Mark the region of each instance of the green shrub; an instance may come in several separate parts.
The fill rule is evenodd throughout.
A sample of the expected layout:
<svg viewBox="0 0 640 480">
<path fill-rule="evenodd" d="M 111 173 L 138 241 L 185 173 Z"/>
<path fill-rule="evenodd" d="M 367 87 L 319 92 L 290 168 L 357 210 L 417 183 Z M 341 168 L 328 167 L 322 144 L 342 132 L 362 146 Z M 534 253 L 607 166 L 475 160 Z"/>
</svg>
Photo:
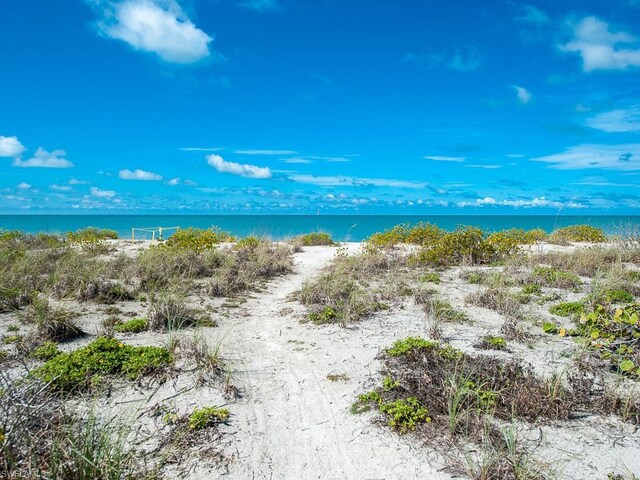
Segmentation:
<svg viewBox="0 0 640 480">
<path fill-rule="evenodd" d="M 23 339 L 23 335 L 6 335 L 2 337 L 2 343 L 6 345 L 14 344 L 19 342 Z"/>
<path fill-rule="evenodd" d="M 61 353 L 58 348 L 58 344 L 54 342 L 50 341 L 46 341 L 31 352 L 29 356 L 35 359 L 45 361 L 49 360 L 53 358 Z"/>
<path fill-rule="evenodd" d="M 405 242 L 409 234 L 410 229 L 408 224 L 404 224 L 400 225 L 397 225 L 388 230 L 372 234 L 365 242 L 367 247 L 374 247 L 389 248 Z"/>
<path fill-rule="evenodd" d="M 480 273 L 476 272 L 466 272 L 463 276 L 463 277 L 468 283 L 475 284 L 480 284 L 484 283 L 486 276 Z"/>
<path fill-rule="evenodd" d="M 114 239 L 118 238 L 118 232 L 104 228 L 88 227 L 72 232 L 67 232 L 67 238 L 71 243 L 86 244 L 95 244 L 100 242 L 103 240 Z"/>
<path fill-rule="evenodd" d="M 173 362 L 173 357 L 167 349 L 159 347 L 137 347 L 126 345 L 113 338 L 105 337 L 100 337 L 85 347 L 71 352 L 58 354 L 33 372 L 36 377 L 50 384 L 54 390 L 65 392 L 88 389 L 97 382 L 102 375 L 124 375 L 130 379 L 135 379 L 143 375 L 159 371 Z"/>
<path fill-rule="evenodd" d="M 552 322 L 544 322 L 542 328 L 545 333 L 550 334 L 554 334 L 558 332 L 558 328 L 556 324 Z"/>
<path fill-rule="evenodd" d="M 257 236 L 248 236 L 238 240 L 234 246 L 234 249 L 238 250 L 245 249 L 252 249 L 258 247 L 261 241 Z"/>
<path fill-rule="evenodd" d="M 219 244 L 225 242 L 230 242 L 234 241 L 234 237 L 218 228 L 214 227 L 207 229 L 199 229 L 191 227 L 176 231 L 163 245 L 164 247 L 179 250 L 188 250 L 198 252 L 202 252 L 214 248 Z"/>
<path fill-rule="evenodd" d="M 409 229 L 406 237 L 404 241 L 409 244 L 425 246 L 435 245 L 442 237 L 446 232 L 433 224 L 426 222 L 420 222 Z"/>
<path fill-rule="evenodd" d="M 333 240 L 330 234 L 322 232 L 315 232 L 295 237 L 292 241 L 293 245 L 306 246 L 330 246 L 335 245 L 336 242 Z"/>
<path fill-rule="evenodd" d="M 148 319 L 144 318 L 135 318 L 130 320 L 123 322 L 115 324 L 114 329 L 116 332 L 125 333 L 139 333 L 148 329 L 149 325 Z"/>
<path fill-rule="evenodd" d="M 444 266 L 457 265 L 465 263 L 476 265 L 481 264 L 487 264 L 501 260 L 517 252 L 519 247 L 514 240 L 499 234 L 494 234 L 486 238 L 484 233 L 480 228 L 466 226 L 458 228 L 452 232 L 446 233 L 431 246 L 423 247 L 416 256 L 416 262 Z"/>
<path fill-rule="evenodd" d="M 555 230 L 548 239 L 553 242 L 582 242 L 599 243 L 606 242 L 607 240 L 606 236 L 601 228 L 595 227 L 588 225 L 574 225 Z"/>
<path fill-rule="evenodd" d="M 577 316 L 584 312 L 586 306 L 581 302 L 564 302 L 554 305 L 549 308 L 549 312 L 555 315 L 563 317 Z"/>
<path fill-rule="evenodd" d="M 200 430 L 217 424 L 226 421 L 229 416 L 229 412 L 227 408 L 211 407 L 205 407 L 203 408 L 195 409 L 188 419 L 188 425 L 190 430 Z"/>
</svg>

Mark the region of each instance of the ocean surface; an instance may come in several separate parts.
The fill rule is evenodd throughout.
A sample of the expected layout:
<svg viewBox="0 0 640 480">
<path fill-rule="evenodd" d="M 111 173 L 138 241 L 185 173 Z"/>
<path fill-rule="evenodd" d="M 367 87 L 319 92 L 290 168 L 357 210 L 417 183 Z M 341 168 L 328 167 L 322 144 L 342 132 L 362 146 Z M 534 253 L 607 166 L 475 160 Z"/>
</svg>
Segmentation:
<svg viewBox="0 0 640 480">
<path fill-rule="evenodd" d="M 404 223 L 430 222 L 450 231 L 459 225 L 473 225 L 488 231 L 495 231 L 514 227 L 526 229 L 541 228 L 549 232 L 556 228 L 577 224 L 587 224 L 603 228 L 608 233 L 619 233 L 633 225 L 640 228 L 640 216 L 566 216 L 544 215 L 503 215 L 499 216 L 479 215 L 435 215 L 431 216 L 373 215 L 311 215 L 305 216 L 283 215 L 202 215 L 196 216 L 178 215 L 21 215 L 0 215 L 0 229 L 23 231 L 27 233 L 63 233 L 90 226 L 113 229 L 123 238 L 131 238 L 132 228 L 191 227 L 205 228 L 216 226 L 237 236 L 256 235 L 280 239 L 310 232 L 320 231 L 330 233 L 337 241 L 361 241 L 373 233 Z M 151 238 L 144 232 L 136 232 L 136 238 Z"/>
</svg>

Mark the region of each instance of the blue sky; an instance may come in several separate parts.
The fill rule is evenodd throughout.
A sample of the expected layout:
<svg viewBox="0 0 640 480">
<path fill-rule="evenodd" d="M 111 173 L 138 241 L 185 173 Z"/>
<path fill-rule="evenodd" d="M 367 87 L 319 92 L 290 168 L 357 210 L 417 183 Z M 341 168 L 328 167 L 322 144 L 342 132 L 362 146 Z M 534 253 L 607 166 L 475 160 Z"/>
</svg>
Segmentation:
<svg viewBox="0 0 640 480">
<path fill-rule="evenodd" d="M 0 213 L 259 213 L 532 214 L 636 214 L 640 203 L 640 0 L 587 1 L 478 1 L 195 0 L 0 0 Z"/>
</svg>

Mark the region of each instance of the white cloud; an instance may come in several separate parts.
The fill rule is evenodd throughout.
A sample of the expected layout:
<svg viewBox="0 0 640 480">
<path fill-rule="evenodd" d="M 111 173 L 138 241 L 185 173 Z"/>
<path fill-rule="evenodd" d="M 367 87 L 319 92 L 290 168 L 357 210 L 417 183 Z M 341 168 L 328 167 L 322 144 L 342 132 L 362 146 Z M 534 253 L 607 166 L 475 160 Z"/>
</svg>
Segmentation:
<svg viewBox="0 0 640 480">
<path fill-rule="evenodd" d="M 116 193 L 115 191 L 111 190 L 103 190 L 96 187 L 92 187 L 90 190 L 91 195 L 95 197 L 102 198 L 111 198 L 115 197 Z"/>
<path fill-rule="evenodd" d="M 52 153 L 47 151 L 42 148 L 38 148 L 33 157 L 27 160 L 22 160 L 19 158 L 14 158 L 12 165 L 17 167 L 51 168 L 68 168 L 73 167 L 73 163 L 65 158 L 66 154 L 65 150 L 54 150 Z"/>
<path fill-rule="evenodd" d="M 534 158 L 531 160 L 549 163 L 551 168 L 564 170 L 585 169 L 593 169 L 626 170 L 630 171 L 640 169 L 640 144 L 605 145 L 597 144 L 585 144 L 568 148 L 564 152 L 542 157 Z"/>
<path fill-rule="evenodd" d="M 225 161 L 220 155 L 212 154 L 207 156 L 207 163 L 221 173 L 228 173 L 248 178 L 261 179 L 267 179 L 272 177 L 272 172 L 270 168 L 266 167 L 261 167 L 253 165 Z"/>
<path fill-rule="evenodd" d="M 49 186 L 49 188 L 55 191 L 71 191 L 72 189 L 72 187 L 67 185 L 60 186 L 60 185 L 53 184 Z"/>
<path fill-rule="evenodd" d="M 194 63 L 210 56 L 209 45 L 213 38 L 195 26 L 182 10 L 176 0 L 125 0 L 116 3 L 112 1 L 98 2 L 102 17 L 98 24 L 99 29 L 105 36 L 125 42 L 137 50 L 154 53 L 167 62 L 182 64 Z"/>
<path fill-rule="evenodd" d="M 31 189 L 32 185 L 29 184 L 25 182 L 21 182 L 15 187 L 19 189 L 26 190 Z"/>
<path fill-rule="evenodd" d="M 124 169 L 119 171 L 119 179 L 130 180 L 153 181 L 159 181 L 163 179 L 161 175 L 151 172 L 140 169 L 130 170 Z"/>
<path fill-rule="evenodd" d="M 583 70 L 587 72 L 598 70 L 625 70 L 631 67 L 640 66 L 640 51 L 637 38 L 631 34 L 620 31 L 616 32 L 611 32 L 609 24 L 595 17 L 591 16 L 584 18 L 573 26 L 573 39 L 567 43 L 559 46 L 562 51 L 576 53 L 581 56 L 583 63 Z"/>
<path fill-rule="evenodd" d="M 526 5 L 525 8 L 524 15 L 518 17 L 518 20 L 535 25 L 541 26 L 548 24 L 550 20 L 547 14 L 538 8 L 532 5 Z"/>
<path fill-rule="evenodd" d="M 267 156 L 284 155 L 295 155 L 299 152 L 288 150 L 235 150 L 233 153 L 243 155 L 263 155 Z"/>
<path fill-rule="evenodd" d="M 166 183 L 167 185 L 172 186 L 184 185 L 189 186 L 197 186 L 197 183 L 192 181 L 188 179 L 182 179 L 178 177 L 177 177 L 169 179 Z"/>
<path fill-rule="evenodd" d="M 640 132 L 640 106 L 635 106 L 625 109 L 621 109 L 604 112 L 587 119 L 586 124 L 589 127 L 610 133 L 633 132 Z"/>
<path fill-rule="evenodd" d="M 82 185 L 90 183 L 88 181 L 78 180 L 74 178 L 71 178 L 68 182 L 69 185 Z"/>
<path fill-rule="evenodd" d="M 585 205 L 574 202 L 562 202 L 549 200 L 544 197 L 537 197 L 532 199 L 504 200 L 497 200 L 492 197 L 487 197 L 478 199 L 474 202 L 459 202 L 457 206 L 464 207 L 502 206 L 522 208 L 530 208 L 541 207 L 560 208 L 564 207 L 574 209 L 585 208 Z"/>
<path fill-rule="evenodd" d="M 0 157 L 7 157 L 14 158 L 20 156 L 26 149 L 21 143 L 16 136 L 7 137 L 5 136 L 0 136 Z"/>
<path fill-rule="evenodd" d="M 525 88 L 521 86 L 513 85 L 510 87 L 513 88 L 516 93 L 518 100 L 521 104 L 528 104 L 532 99 L 532 94 Z"/>
<path fill-rule="evenodd" d="M 374 186 L 379 187 L 406 188 L 423 188 L 429 185 L 425 182 L 388 179 L 382 179 L 364 178 L 345 176 L 317 176 L 309 174 L 294 174 L 287 177 L 291 180 L 297 183 L 311 184 L 320 186 L 329 187 L 349 186 L 358 187 Z"/>
<path fill-rule="evenodd" d="M 278 0 L 247 0 L 238 4 L 242 7 L 260 12 L 264 12 L 276 10 L 282 7 L 281 6 Z"/>
<path fill-rule="evenodd" d="M 467 157 L 451 156 L 447 156 L 433 155 L 431 156 L 425 156 L 422 158 L 429 160 L 435 161 L 450 162 L 463 162 L 466 158 Z"/>
</svg>

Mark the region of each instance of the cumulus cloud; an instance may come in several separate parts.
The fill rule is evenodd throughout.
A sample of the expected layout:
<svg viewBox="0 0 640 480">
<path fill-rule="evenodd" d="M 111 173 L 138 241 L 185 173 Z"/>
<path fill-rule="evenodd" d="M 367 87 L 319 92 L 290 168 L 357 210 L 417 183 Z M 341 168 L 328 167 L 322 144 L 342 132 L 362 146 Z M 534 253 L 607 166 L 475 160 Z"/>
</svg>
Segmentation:
<svg viewBox="0 0 640 480">
<path fill-rule="evenodd" d="M 611 133 L 640 132 L 640 106 L 635 106 L 625 109 L 619 109 L 601 113 L 586 120 L 586 125 L 592 128 L 606 132 Z"/>
<path fill-rule="evenodd" d="M 23 160 L 19 158 L 14 158 L 12 165 L 16 167 L 51 168 L 68 168 L 73 167 L 73 163 L 65 158 L 66 154 L 65 150 L 54 150 L 52 153 L 47 151 L 42 148 L 38 148 L 33 157 L 26 160 Z"/>
<path fill-rule="evenodd" d="M 31 189 L 32 185 L 29 184 L 25 182 L 21 182 L 15 187 L 19 189 L 26 190 Z"/>
<path fill-rule="evenodd" d="M 91 195 L 95 197 L 102 198 L 112 198 L 116 196 L 116 192 L 112 190 L 103 190 L 96 187 L 92 187 L 90 190 Z"/>
<path fill-rule="evenodd" d="M 435 161 L 450 162 L 463 162 L 466 158 L 467 157 L 453 156 L 452 156 L 430 155 L 432 156 L 424 156 L 423 158 L 427 160 Z"/>
<path fill-rule="evenodd" d="M 267 167 L 261 167 L 253 165 L 226 161 L 220 155 L 212 154 L 207 156 L 207 163 L 221 173 L 228 173 L 241 176 L 246 178 L 263 179 L 267 179 L 273 176 L 271 169 Z"/>
<path fill-rule="evenodd" d="M 592 169 L 601 169 L 631 171 L 640 169 L 640 144 L 605 145 L 599 144 L 585 144 L 571 147 L 560 153 L 531 159 L 531 160 L 549 163 L 551 168 L 563 170 Z"/>
<path fill-rule="evenodd" d="M 26 149 L 21 143 L 16 136 L 7 137 L 5 136 L 0 136 L 0 157 L 8 157 L 12 158 L 19 157 Z"/>
<path fill-rule="evenodd" d="M 515 92 L 519 102 L 522 104 L 529 104 L 532 99 L 532 94 L 525 88 L 521 86 L 513 85 L 511 87 Z"/>
<path fill-rule="evenodd" d="M 622 31 L 611 31 L 609 24 L 592 15 L 584 18 L 573 26 L 573 37 L 568 43 L 558 46 L 562 51 L 575 53 L 581 56 L 583 63 L 583 70 L 587 72 L 598 70 L 625 70 L 631 67 L 640 66 L 640 50 L 637 37 Z"/>
<path fill-rule="evenodd" d="M 166 62 L 182 64 L 194 63 L 210 56 L 209 44 L 213 39 L 206 33 L 194 25 L 175 0 L 125 0 L 119 2 L 109 1 L 96 3 L 102 17 L 98 24 L 99 31 L 106 37 L 123 41 L 137 50 L 153 53 Z"/>
<path fill-rule="evenodd" d="M 119 179 L 130 180 L 153 181 L 159 181 L 164 178 L 160 175 L 152 172 L 139 169 L 132 170 L 124 169 L 119 171 Z"/>
</svg>

